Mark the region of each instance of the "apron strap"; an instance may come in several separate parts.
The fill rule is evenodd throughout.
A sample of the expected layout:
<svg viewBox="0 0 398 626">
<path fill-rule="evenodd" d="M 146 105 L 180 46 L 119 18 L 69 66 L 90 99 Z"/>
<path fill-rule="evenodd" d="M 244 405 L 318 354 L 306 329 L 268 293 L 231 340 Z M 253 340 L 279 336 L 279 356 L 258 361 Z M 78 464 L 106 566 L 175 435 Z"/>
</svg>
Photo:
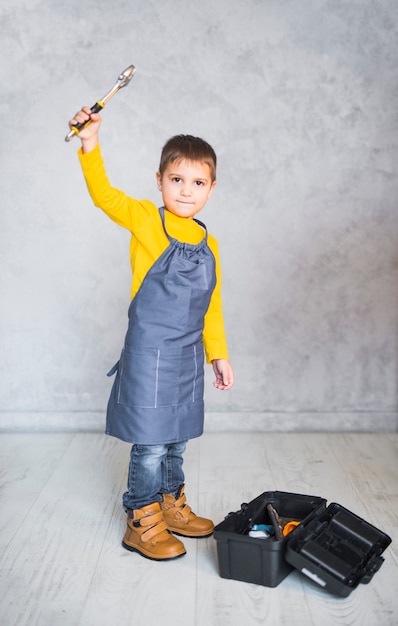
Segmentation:
<svg viewBox="0 0 398 626">
<path fill-rule="evenodd" d="M 118 370 L 119 368 L 119 362 L 121 361 L 118 361 L 111 369 L 107 374 L 108 378 L 109 377 L 113 376 Z"/>
<path fill-rule="evenodd" d="M 166 236 L 171 243 L 172 239 L 168 233 L 165 224 L 164 206 L 161 207 L 159 207 L 159 211 L 162 223 L 163 229 L 165 233 Z M 207 243 L 208 233 L 206 225 L 198 219 L 194 218 L 193 218 L 196 223 L 200 226 L 202 227 L 205 232 L 205 236 L 203 241 Z"/>
</svg>

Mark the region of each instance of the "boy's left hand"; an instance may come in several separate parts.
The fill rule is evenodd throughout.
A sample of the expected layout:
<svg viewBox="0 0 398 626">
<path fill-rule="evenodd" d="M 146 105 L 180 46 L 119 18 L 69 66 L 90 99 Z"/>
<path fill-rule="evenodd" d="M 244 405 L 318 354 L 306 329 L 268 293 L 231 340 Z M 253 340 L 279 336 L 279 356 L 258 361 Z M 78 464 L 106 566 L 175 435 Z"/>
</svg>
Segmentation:
<svg viewBox="0 0 398 626">
<path fill-rule="evenodd" d="M 222 390 L 228 390 L 233 386 L 234 382 L 234 374 L 233 369 L 229 361 L 224 359 L 216 359 L 212 361 L 213 368 L 216 378 L 213 384 L 217 389 Z"/>
</svg>

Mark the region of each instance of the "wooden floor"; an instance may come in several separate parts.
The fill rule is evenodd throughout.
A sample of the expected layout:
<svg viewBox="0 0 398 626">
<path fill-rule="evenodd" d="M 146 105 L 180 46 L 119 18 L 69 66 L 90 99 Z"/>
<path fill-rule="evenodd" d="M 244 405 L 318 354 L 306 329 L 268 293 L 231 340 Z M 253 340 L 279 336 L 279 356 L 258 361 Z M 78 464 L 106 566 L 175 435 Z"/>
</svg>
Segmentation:
<svg viewBox="0 0 398 626">
<path fill-rule="evenodd" d="M 321 496 L 332 502 L 338 502 L 390 535 L 394 543 L 386 550 L 384 563 L 369 585 L 360 585 L 347 599 L 335 598 L 297 572 L 293 572 L 276 589 L 220 578 L 218 570 L 215 538 L 184 540 L 188 555 L 173 562 L 155 563 L 120 547 L 126 519 L 119 502 L 125 487 L 129 445 L 99 434 L 1 434 L 0 442 L 0 626 L 131 626 L 141 624 L 157 624 L 164 626 L 248 626 L 261 624 L 299 626 L 331 625 L 386 626 L 398 625 L 398 434 L 208 434 L 189 443 L 185 465 L 188 500 L 194 510 L 219 522 L 231 511 L 265 491 L 279 490 Z"/>
</svg>

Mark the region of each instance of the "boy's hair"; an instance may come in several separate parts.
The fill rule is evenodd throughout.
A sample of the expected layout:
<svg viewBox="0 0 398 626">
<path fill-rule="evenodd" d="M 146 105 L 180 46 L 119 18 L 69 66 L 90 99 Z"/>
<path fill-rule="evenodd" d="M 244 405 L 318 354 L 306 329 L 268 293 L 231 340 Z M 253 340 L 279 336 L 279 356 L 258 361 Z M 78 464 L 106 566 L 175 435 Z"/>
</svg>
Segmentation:
<svg viewBox="0 0 398 626">
<path fill-rule="evenodd" d="M 216 180 L 216 174 L 217 158 L 214 149 L 203 139 L 189 135 L 184 135 L 180 134 L 172 137 L 167 141 L 162 150 L 159 168 L 159 172 L 161 177 L 169 164 L 180 160 L 197 161 L 205 162 L 210 168 L 212 182 Z"/>
</svg>

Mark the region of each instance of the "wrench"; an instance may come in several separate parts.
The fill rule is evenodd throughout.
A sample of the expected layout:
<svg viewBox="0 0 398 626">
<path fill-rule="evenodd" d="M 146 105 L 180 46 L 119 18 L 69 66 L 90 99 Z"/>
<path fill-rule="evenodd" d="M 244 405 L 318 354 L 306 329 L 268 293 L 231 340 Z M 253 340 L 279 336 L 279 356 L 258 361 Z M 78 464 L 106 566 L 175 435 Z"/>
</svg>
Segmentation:
<svg viewBox="0 0 398 626">
<path fill-rule="evenodd" d="M 130 65 L 119 75 L 117 80 L 112 88 L 102 99 L 97 101 L 90 109 L 92 113 L 97 113 L 103 109 L 105 105 L 114 94 L 129 83 L 134 74 L 136 69 L 134 65 Z M 84 123 L 78 123 L 72 127 L 70 131 L 66 137 L 65 136 L 65 141 L 68 142 L 75 136 L 85 127 L 91 123 L 91 118 Z"/>
</svg>

